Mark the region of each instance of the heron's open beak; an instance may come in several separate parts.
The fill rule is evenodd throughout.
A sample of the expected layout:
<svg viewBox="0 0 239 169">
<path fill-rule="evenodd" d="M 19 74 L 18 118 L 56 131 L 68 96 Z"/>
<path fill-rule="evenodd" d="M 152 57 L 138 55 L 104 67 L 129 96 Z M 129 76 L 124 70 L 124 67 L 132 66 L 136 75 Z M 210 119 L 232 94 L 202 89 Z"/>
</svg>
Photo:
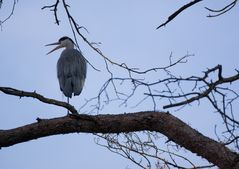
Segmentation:
<svg viewBox="0 0 239 169">
<path fill-rule="evenodd" d="M 62 48 L 63 46 L 59 43 L 61 42 L 57 42 L 53 43 L 45 45 L 46 46 L 59 45 L 57 46 L 49 52 L 48 51 L 47 55 L 58 49 Z"/>
</svg>

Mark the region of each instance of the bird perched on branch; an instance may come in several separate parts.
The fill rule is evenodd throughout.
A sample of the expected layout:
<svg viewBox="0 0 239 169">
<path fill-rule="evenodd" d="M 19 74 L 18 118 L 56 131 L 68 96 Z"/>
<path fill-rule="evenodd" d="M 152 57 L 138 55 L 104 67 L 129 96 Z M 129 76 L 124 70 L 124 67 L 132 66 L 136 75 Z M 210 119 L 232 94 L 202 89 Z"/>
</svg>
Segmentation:
<svg viewBox="0 0 239 169">
<path fill-rule="evenodd" d="M 63 48 L 65 48 L 62 52 L 59 59 L 57 63 L 57 76 L 59 81 L 60 89 L 67 98 L 67 102 L 69 103 L 69 98 L 71 98 L 73 93 L 75 95 L 73 96 L 79 95 L 82 91 L 84 84 L 86 76 L 87 70 L 87 66 L 86 61 L 84 57 L 81 52 L 75 49 L 74 48 L 74 44 L 75 45 L 72 39 L 68 37 L 64 36 L 57 41 L 59 42 L 52 43 L 45 46 L 58 45 L 53 49 L 47 53 L 47 55 L 58 49 Z"/>
</svg>

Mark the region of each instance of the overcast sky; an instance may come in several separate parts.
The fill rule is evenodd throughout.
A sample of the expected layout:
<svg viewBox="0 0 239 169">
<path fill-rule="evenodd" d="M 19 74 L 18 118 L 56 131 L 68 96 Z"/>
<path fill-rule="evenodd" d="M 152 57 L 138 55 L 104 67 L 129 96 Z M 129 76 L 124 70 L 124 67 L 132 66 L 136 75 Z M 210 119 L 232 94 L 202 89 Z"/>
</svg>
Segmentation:
<svg viewBox="0 0 239 169">
<path fill-rule="evenodd" d="M 182 75 L 199 75 L 208 68 L 222 64 L 224 75 L 233 75 L 234 69 L 238 68 L 239 20 L 238 6 L 226 14 L 216 18 L 205 18 L 209 13 L 204 8 L 205 6 L 218 8 L 223 6 L 228 1 L 206 1 L 193 7 L 179 15 L 175 20 L 159 30 L 154 29 L 159 25 L 175 10 L 188 1 L 176 2 L 178 3 L 155 0 L 151 1 L 135 0 L 111 1 L 107 0 L 101 1 L 88 0 L 77 2 L 71 5 L 72 15 L 76 17 L 79 23 L 87 28 L 89 34 L 83 31 L 84 35 L 92 42 L 101 42 L 100 48 L 102 52 L 113 60 L 134 67 L 148 68 L 167 65 L 171 51 L 177 59 L 188 53 L 195 54 L 189 58 L 188 63 L 176 68 L 175 73 Z M 0 37 L 0 86 L 6 86 L 28 91 L 35 91 L 47 97 L 64 101 L 66 100 L 60 91 L 56 75 L 56 64 L 61 51 L 56 52 L 50 55 L 46 55 L 50 48 L 43 45 L 56 41 L 61 37 L 66 35 L 72 37 L 72 33 L 63 10 L 59 10 L 60 27 L 55 24 L 53 13 L 48 10 L 40 10 L 45 5 L 52 5 L 45 1 L 19 1 L 16 6 L 13 17 L 1 26 Z M 70 168 L 107 168 L 122 169 L 127 167 L 138 168 L 134 164 L 118 155 L 112 153 L 94 143 L 94 137 L 90 134 L 71 134 L 47 137 L 19 144 L 0 150 L 0 169 L 30 169 L 55 168 L 59 169 Z M 0 129 L 8 129 L 35 122 L 37 117 L 44 118 L 58 117 L 66 115 L 66 110 L 58 107 L 41 103 L 35 99 L 27 98 L 20 98 L 0 93 L 0 104 L 1 108 L 0 119 Z M 84 55 L 93 65 L 102 70 L 98 72 L 89 67 L 85 86 L 81 95 L 72 99 L 71 103 L 77 108 L 81 107 L 85 100 L 93 97 L 107 78 L 102 58 L 93 51 L 79 38 L 80 47 Z M 206 135 L 214 138 L 213 125 L 221 119 L 206 107 L 195 107 L 178 112 L 173 114 Z M 137 110 L 147 110 L 152 109 L 152 103 L 142 105 L 135 109 L 130 108 L 110 106 L 100 113 L 114 113 L 133 112 Z M 0 14 L 0 20 L 8 16 L 12 4 L 8 1 L 4 1 Z M 194 159 L 201 161 L 201 157 Z M 158 107 L 161 110 L 163 105 Z"/>
</svg>

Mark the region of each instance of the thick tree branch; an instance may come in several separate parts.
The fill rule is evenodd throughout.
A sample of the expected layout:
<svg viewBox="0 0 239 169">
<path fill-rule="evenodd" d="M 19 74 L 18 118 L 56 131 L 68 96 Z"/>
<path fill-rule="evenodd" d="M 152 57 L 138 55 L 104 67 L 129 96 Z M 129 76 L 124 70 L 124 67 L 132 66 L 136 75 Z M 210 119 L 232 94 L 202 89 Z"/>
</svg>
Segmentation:
<svg viewBox="0 0 239 169">
<path fill-rule="evenodd" d="M 60 134 L 65 134 L 78 132 L 87 133 L 115 133 L 139 131 L 145 130 L 159 132 L 163 134 L 176 143 L 197 154 L 205 158 L 219 167 L 227 169 L 235 169 L 239 167 L 239 155 L 231 151 L 223 145 L 203 135 L 186 124 L 177 118 L 168 113 L 162 112 L 149 112 L 142 112 L 125 114 L 115 115 L 97 115 L 93 116 L 89 115 L 73 115 L 52 119 L 37 120 L 38 122 L 17 128 L 8 130 L 0 130 L 0 147 L 7 147 L 19 143 L 43 137 Z"/>
</svg>

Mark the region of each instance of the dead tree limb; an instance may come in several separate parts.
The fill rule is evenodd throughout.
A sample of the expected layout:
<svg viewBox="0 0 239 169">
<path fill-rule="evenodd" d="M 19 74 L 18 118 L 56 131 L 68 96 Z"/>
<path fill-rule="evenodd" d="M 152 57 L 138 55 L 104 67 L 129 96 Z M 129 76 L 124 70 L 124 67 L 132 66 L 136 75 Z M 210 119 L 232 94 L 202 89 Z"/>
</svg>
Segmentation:
<svg viewBox="0 0 239 169">
<path fill-rule="evenodd" d="M 38 120 L 38 122 L 17 128 L 8 130 L 0 130 L 0 147 L 6 147 L 14 145 L 18 143 L 24 142 L 43 137 L 60 134 L 76 133 L 80 132 L 85 133 L 114 133 L 142 131 L 146 130 L 151 131 L 160 132 L 169 138 L 169 139 L 202 157 L 214 164 L 223 169 L 239 169 L 239 154 L 232 152 L 225 146 L 203 135 L 189 126 L 179 119 L 168 113 L 162 112 L 154 112 L 148 111 L 146 112 L 141 112 L 116 115 L 74 115 L 51 119 Z"/>
<path fill-rule="evenodd" d="M 77 110 L 71 105 L 65 102 L 60 101 L 48 98 L 45 97 L 39 94 L 34 91 L 35 92 L 29 92 L 16 89 L 8 87 L 0 87 L 0 91 L 1 91 L 6 94 L 22 97 L 29 97 L 37 99 L 42 102 L 45 103 L 54 105 L 66 108 L 68 110 L 73 114 L 77 114 Z"/>
<path fill-rule="evenodd" d="M 162 27 L 165 26 L 170 22 L 182 12 L 186 10 L 188 8 L 196 4 L 197 3 L 203 1 L 201 0 L 193 0 L 195 1 L 190 1 L 192 2 L 188 3 L 180 8 L 168 17 L 167 21 L 162 24 L 155 29 L 158 29 Z"/>
</svg>

